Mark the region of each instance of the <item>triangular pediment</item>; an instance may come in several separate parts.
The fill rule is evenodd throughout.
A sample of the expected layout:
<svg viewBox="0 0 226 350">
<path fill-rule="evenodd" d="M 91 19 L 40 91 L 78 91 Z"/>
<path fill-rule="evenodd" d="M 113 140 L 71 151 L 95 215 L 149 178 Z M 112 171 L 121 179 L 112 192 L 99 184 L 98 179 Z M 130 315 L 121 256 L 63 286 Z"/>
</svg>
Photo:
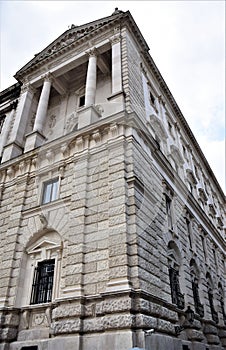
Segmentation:
<svg viewBox="0 0 226 350">
<path fill-rule="evenodd" d="M 124 15 L 128 14 L 128 10 L 127 12 L 120 11 L 116 9 L 114 13 L 110 16 L 82 25 L 78 26 L 72 24 L 70 28 L 61 35 L 48 46 L 43 50 L 37 54 L 35 54 L 35 57 L 31 60 L 16 73 L 15 78 L 19 78 L 22 73 L 33 66 L 39 63 L 45 61 L 43 60 L 48 59 L 52 56 L 57 56 L 64 52 L 71 47 L 75 46 L 78 41 L 83 38 L 94 32 L 104 26 L 108 25 Z"/>
<path fill-rule="evenodd" d="M 61 244 L 59 242 L 55 242 L 45 237 L 43 237 L 43 238 L 28 248 L 27 251 L 28 254 L 33 254 L 38 252 L 42 250 L 43 249 L 48 250 L 52 250 L 57 249 L 61 247 Z"/>
</svg>

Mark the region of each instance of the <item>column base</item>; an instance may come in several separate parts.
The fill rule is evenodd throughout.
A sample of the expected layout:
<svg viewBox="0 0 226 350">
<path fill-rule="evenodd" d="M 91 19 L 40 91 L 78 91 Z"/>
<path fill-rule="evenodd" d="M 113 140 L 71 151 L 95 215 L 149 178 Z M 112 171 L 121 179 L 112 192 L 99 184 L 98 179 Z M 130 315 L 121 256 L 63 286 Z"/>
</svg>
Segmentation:
<svg viewBox="0 0 226 350">
<path fill-rule="evenodd" d="M 97 111 L 94 105 L 91 106 L 82 108 L 82 109 L 77 112 L 78 118 L 78 129 L 80 129 L 89 125 L 93 123 L 98 121 L 101 117 L 100 113 Z"/>
<path fill-rule="evenodd" d="M 23 148 L 16 143 L 17 142 L 13 142 L 9 144 L 8 144 L 4 147 L 2 159 L 2 163 L 14 158 L 15 158 L 19 156 L 23 153 Z"/>
<path fill-rule="evenodd" d="M 36 148 L 40 146 L 45 142 L 46 138 L 41 134 L 37 131 L 35 131 L 27 135 L 26 136 L 26 140 L 25 145 L 24 152 L 27 152 Z"/>
</svg>

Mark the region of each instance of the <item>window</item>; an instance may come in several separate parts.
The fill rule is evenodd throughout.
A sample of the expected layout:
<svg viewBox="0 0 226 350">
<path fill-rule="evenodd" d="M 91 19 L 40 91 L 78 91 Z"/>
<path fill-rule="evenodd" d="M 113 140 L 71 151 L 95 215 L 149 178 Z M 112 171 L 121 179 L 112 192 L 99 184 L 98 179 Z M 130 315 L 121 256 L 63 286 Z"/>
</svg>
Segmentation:
<svg viewBox="0 0 226 350">
<path fill-rule="evenodd" d="M 37 267 L 35 269 L 32 287 L 31 302 L 29 303 L 33 304 L 37 304 L 49 302 L 52 300 L 52 293 L 53 285 L 54 271 L 55 261 L 56 260 L 52 259 L 50 260 L 46 260 L 38 263 Z"/>
<path fill-rule="evenodd" d="M 200 301 L 199 293 L 199 289 L 198 282 L 197 278 L 194 278 L 192 282 L 192 287 L 194 302 L 195 306 L 195 310 L 197 314 L 199 314 L 200 317 L 203 317 L 204 315 L 204 308 Z"/>
<path fill-rule="evenodd" d="M 179 309 L 184 309 L 185 304 L 184 301 L 184 297 L 180 290 L 179 279 L 179 271 L 171 267 L 169 269 L 169 274 L 171 290 L 172 302 L 174 304 L 176 304 Z"/>
<path fill-rule="evenodd" d="M 155 98 L 151 92 L 149 92 L 150 100 L 151 104 L 154 105 L 155 103 Z"/>
<path fill-rule="evenodd" d="M 0 132 L 1 134 L 2 130 L 4 123 L 6 115 L 1 115 L 0 118 Z"/>
<path fill-rule="evenodd" d="M 188 236 L 190 248 L 192 249 L 192 244 L 191 229 L 191 223 L 186 217 L 186 224 Z"/>
<path fill-rule="evenodd" d="M 172 207 L 172 201 L 167 195 L 166 197 L 166 211 L 168 222 L 168 227 L 169 229 L 173 229 L 173 222 Z"/>
<path fill-rule="evenodd" d="M 57 199 L 58 194 L 58 190 L 59 180 L 57 177 L 56 179 L 45 182 L 43 186 L 42 204 L 45 204 L 53 201 Z"/>
<path fill-rule="evenodd" d="M 226 315 L 225 311 L 224 298 L 224 294 L 222 285 L 219 282 L 218 287 L 219 291 L 220 303 L 221 310 L 223 318 L 224 323 L 226 326 Z"/>
<path fill-rule="evenodd" d="M 213 288 L 213 283 L 211 278 L 208 272 L 206 276 L 207 282 L 208 294 L 209 304 L 213 321 L 216 323 L 220 322 L 219 321 L 218 315 L 214 307 Z"/>
<path fill-rule="evenodd" d="M 83 95 L 79 97 L 79 107 L 83 107 L 85 104 L 85 95 Z"/>
<path fill-rule="evenodd" d="M 19 350 L 38 350 L 38 346 L 24 346 Z"/>
</svg>

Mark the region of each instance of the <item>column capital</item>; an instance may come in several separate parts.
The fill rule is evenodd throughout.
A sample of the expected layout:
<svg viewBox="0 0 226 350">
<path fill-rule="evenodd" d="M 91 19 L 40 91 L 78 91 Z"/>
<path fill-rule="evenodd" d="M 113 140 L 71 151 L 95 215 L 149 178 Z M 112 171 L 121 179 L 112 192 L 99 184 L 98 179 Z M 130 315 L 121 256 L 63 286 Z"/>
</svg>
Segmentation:
<svg viewBox="0 0 226 350">
<path fill-rule="evenodd" d="M 23 84 L 21 88 L 21 94 L 25 93 L 26 92 L 30 92 L 34 94 L 36 91 L 36 89 L 28 82 L 24 84 Z"/>
<path fill-rule="evenodd" d="M 49 72 L 47 73 L 46 74 L 42 76 L 42 78 L 44 82 L 48 82 L 52 83 L 54 79 L 53 75 Z"/>
<path fill-rule="evenodd" d="M 116 34 L 110 38 L 109 39 L 109 40 L 112 46 L 113 45 L 119 43 L 121 41 L 121 37 L 120 33 L 118 33 Z"/>
<path fill-rule="evenodd" d="M 87 52 L 86 50 L 86 54 L 90 57 L 96 57 L 98 53 L 97 49 L 95 48 L 97 47 L 92 47 L 94 48 L 90 48 Z"/>
</svg>

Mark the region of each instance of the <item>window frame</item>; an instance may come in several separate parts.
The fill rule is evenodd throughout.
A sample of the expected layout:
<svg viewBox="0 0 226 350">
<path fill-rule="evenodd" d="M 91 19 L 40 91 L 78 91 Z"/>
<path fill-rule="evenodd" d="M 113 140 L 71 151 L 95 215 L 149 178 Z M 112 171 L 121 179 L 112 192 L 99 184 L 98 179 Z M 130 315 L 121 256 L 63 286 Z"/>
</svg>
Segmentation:
<svg viewBox="0 0 226 350">
<path fill-rule="evenodd" d="M 33 305 L 47 303 L 52 302 L 54 288 L 54 284 L 56 265 L 56 260 L 54 259 L 44 259 L 46 260 L 38 261 L 36 266 L 34 270 L 30 301 L 30 305 Z M 51 266 L 52 267 L 54 268 L 50 271 L 51 275 L 48 270 L 47 272 L 47 267 Z M 47 274 L 47 276 L 44 275 Z M 46 272 L 45 270 L 46 267 Z M 43 281 L 42 283 L 40 282 Z"/>
<path fill-rule="evenodd" d="M 43 205 L 50 203 L 59 199 L 59 194 L 60 180 L 59 176 L 45 181 L 44 181 L 42 185 L 41 202 L 42 206 Z M 49 185 L 51 186 L 49 195 L 48 196 L 47 189 Z M 54 186 L 56 183 L 57 188 L 55 189 L 54 190 Z M 49 200 L 45 199 L 46 196 L 49 197 Z"/>
</svg>

